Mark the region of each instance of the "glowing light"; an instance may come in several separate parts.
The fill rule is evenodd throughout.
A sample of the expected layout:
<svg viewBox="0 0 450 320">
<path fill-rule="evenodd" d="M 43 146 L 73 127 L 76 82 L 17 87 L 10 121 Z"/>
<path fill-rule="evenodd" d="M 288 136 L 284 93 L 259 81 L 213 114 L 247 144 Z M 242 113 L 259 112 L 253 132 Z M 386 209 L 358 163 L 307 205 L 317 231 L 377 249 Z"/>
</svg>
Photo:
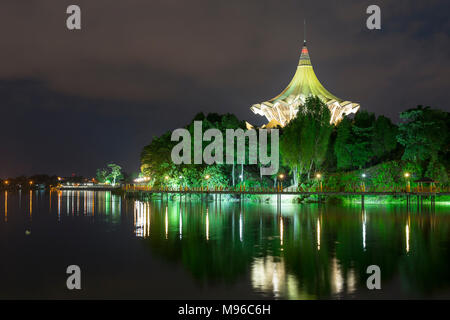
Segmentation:
<svg viewBox="0 0 450 320">
<path fill-rule="evenodd" d="M 170 177 L 166 175 L 164 178 L 166 179 L 164 180 L 168 180 L 169 178 Z"/>
<path fill-rule="evenodd" d="M 333 257 L 331 260 L 331 273 L 330 278 L 332 279 L 331 284 L 332 288 L 331 289 L 333 293 L 337 294 L 342 292 L 344 287 L 344 281 L 343 274 L 342 276 L 343 271 L 339 262 L 337 258 Z"/>
<path fill-rule="evenodd" d="M 408 217 L 408 219 L 407 223 L 405 227 L 406 246 L 406 252 L 408 253 L 410 250 L 410 217 Z"/>
<path fill-rule="evenodd" d="M 10 181 L 6 180 L 3 182 L 7 185 L 10 183 L 8 182 Z"/>
<path fill-rule="evenodd" d="M 363 220 L 362 227 L 363 246 L 364 252 L 366 249 L 366 222 L 367 218 L 366 217 L 366 211 L 364 211 L 362 219 Z"/>
<path fill-rule="evenodd" d="M 362 178 L 365 178 L 366 176 L 366 174 L 364 172 L 362 175 Z"/>
<path fill-rule="evenodd" d="M 61 209 L 61 205 L 62 191 L 58 191 L 57 193 L 58 197 L 58 221 L 60 221 Z"/>
<path fill-rule="evenodd" d="M 7 222 L 7 218 L 8 204 L 8 191 L 5 191 L 5 222 Z"/>
<path fill-rule="evenodd" d="M 135 183 L 139 183 L 146 182 L 150 180 L 150 177 L 141 177 L 137 178 L 133 180 Z"/>
<path fill-rule="evenodd" d="M 404 175 L 405 179 L 406 178 L 410 177 L 410 173 L 406 172 Z"/>
<path fill-rule="evenodd" d="M 29 184 L 32 185 L 33 183 L 33 181 L 29 181 Z"/>
<path fill-rule="evenodd" d="M 279 174 L 279 179 L 284 179 L 285 175 L 284 177 L 284 174 Z"/>
<path fill-rule="evenodd" d="M 168 208 L 166 205 L 165 216 L 165 238 L 168 239 Z"/>
<path fill-rule="evenodd" d="M 317 179 L 319 179 L 323 176 L 319 173 L 317 173 L 316 176 Z"/>
<path fill-rule="evenodd" d="M 206 175 L 205 178 L 207 181 L 210 177 L 210 175 Z"/>
<path fill-rule="evenodd" d="M 284 218 L 280 217 L 280 243 L 281 247 L 283 245 L 284 231 L 283 223 L 283 219 Z"/>
<path fill-rule="evenodd" d="M 320 235 L 321 231 L 320 226 L 320 221 L 318 217 L 317 222 L 317 249 L 320 250 Z"/>
<path fill-rule="evenodd" d="M 209 238 L 209 217 L 208 208 L 206 211 L 206 239 L 208 242 Z"/>
<path fill-rule="evenodd" d="M 180 210 L 179 221 L 179 237 L 181 241 L 182 238 L 182 214 Z"/>
<path fill-rule="evenodd" d="M 239 223 L 239 234 L 240 240 L 242 243 L 243 239 L 243 221 L 242 212 L 240 212 Z"/>
<path fill-rule="evenodd" d="M 29 195 L 30 199 L 29 206 L 30 219 L 32 218 L 32 214 L 33 198 L 32 192 L 31 189 Z"/>
</svg>

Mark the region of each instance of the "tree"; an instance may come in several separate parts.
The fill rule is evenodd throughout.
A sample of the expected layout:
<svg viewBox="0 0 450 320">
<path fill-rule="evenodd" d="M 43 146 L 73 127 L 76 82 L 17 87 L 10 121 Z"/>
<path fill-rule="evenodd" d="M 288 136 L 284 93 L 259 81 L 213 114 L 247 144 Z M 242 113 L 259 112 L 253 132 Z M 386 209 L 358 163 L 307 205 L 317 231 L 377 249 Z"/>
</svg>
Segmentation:
<svg viewBox="0 0 450 320">
<path fill-rule="evenodd" d="M 449 113 L 438 110 L 434 110 L 429 107 L 418 106 L 417 108 L 408 110 L 399 114 L 402 122 L 399 126 L 399 133 L 397 137 L 398 142 L 404 146 L 405 150 L 402 159 L 406 160 L 423 161 L 437 158 L 439 151 L 448 141 L 449 129 L 448 125 L 449 121 Z"/>
<path fill-rule="evenodd" d="M 357 113 L 353 122 L 349 118 L 344 118 L 337 127 L 337 136 L 334 150 L 337 158 L 337 165 L 338 169 L 342 169 L 361 168 L 367 165 L 372 159 L 374 154 L 372 148 L 372 144 L 374 133 L 375 114 L 365 111 L 361 111 Z"/>
<path fill-rule="evenodd" d="M 107 165 L 110 170 L 110 172 L 108 176 L 108 181 L 109 179 L 112 183 L 112 185 L 115 185 L 117 180 L 121 179 L 123 176 L 121 170 L 121 166 L 118 165 L 113 163 L 111 163 Z"/>
<path fill-rule="evenodd" d="M 317 170 L 324 161 L 333 127 L 330 123 L 331 114 L 328 108 L 317 96 L 309 96 L 306 100 L 301 110 L 299 110 L 295 118 L 290 121 L 283 131 L 280 144 L 282 159 L 283 163 L 291 168 L 294 176 L 294 183 L 298 184 L 298 178 L 302 173 L 306 173 L 309 180 L 313 165 Z"/>
<path fill-rule="evenodd" d="M 372 150 L 375 157 L 382 159 L 388 156 L 397 146 L 397 141 L 396 137 L 398 133 L 398 127 L 392 123 L 390 119 L 386 117 L 381 115 L 375 120 L 372 142 Z"/>
<path fill-rule="evenodd" d="M 339 122 L 336 129 L 337 133 L 334 149 L 337 161 L 337 169 L 349 169 L 352 165 L 352 157 L 351 153 L 350 140 L 352 132 L 352 127 L 351 120 L 345 117 Z"/>
<path fill-rule="evenodd" d="M 183 164 L 175 165 L 171 159 L 171 151 L 176 142 L 171 141 L 171 132 L 167 132 L 161 136 L 153 138 L 149 145 L 145 146 L 141 153 L 141 170 L 144 175 L 151 178 L 152 184 L 157 186 L 162 185 L 174 187 L 182 186 L 195 187 L 200 187 L 203 183 L 205 168 L 212 167 L 205 164 Z M 198 113 L 190 123 L 185 127 L 194 137 L 194 121 L 202 121 L 202 131 L 204 132 L 209 129 L 214 128 L 220 130 L 225 137 L 225 129 L 245 129 L 245 122 L 241 121 L 235 116 L 231 114 L 220 115 L 216 113 L 211 113 L 205 116 L 203 113 Z M 219 185 L 234 179 L 234 173 L 235 161 L 233 165 L 214 165 L 222 174 L 214 173 L 214 179 L 220 179 L 223 181 Z M 191 155 L 194 155 L 194 144 L 192 139 L 191 144 Z M 209 143 L 202 143 L 202 153 L 207 145 Z M 164 176 L 168 176 L 167 181 Z M 228 179 L 231 173 L 231 179 Z"/>
<path fill-rule="evenodd" d="M 113 163 L 109 163 L 106 168 L 97 169 L 96 176 L 97 180 L 101 183 L 110 183 L 113 185 L 115 185 L 117 181 L 121 180 L 123 177 L 122 171 L 121 170 L 121 166 L 118 165 Z"/>
<path fill-rule="evenodd" d="M 281 137 L 280 138 L 280 148 L 281 160 L 283 165 L 287 166 L 291 169 L 294 180 L 294 184 L 297 185 L 298 183 L 298 170 L 300 165 L 301 137 L 301 127 L 303 118 L 302 116 L 298 116 L 293 119 L 283 128 Z"/>
<path fill-rule="evenodd" d="M 108 173 L 108 171 L 104 168 L 100 169 L 97 169 L 96 173 L 96 177 L 97 181 L 101 183 L 105 183 L 107 179 Z"/>
</svg>

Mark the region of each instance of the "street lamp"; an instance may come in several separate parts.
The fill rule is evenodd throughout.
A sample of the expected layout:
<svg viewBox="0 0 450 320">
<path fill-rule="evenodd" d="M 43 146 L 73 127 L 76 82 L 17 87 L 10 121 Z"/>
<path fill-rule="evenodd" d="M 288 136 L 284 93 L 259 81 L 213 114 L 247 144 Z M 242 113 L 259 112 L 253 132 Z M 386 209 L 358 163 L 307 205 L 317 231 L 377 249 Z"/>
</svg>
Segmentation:
<svg viewBox="0 0 450 320">
<path fill-rule="evenodd" d="M 206 177 L 204 177 L 206 181 L 206 187 L 208 188 L 209 187 L 208 182 L 210 178 L 210 175 L 208 174 L 206 175 L 204 176 Z"/>
<path fill-rule="evenodd" d="M 169 176 L 167 175 L 164 177 L 165 181 L 165 186 L 167 189 L 167 183 L 169 179 Z"/>
<path fill-rule="evenodd" d="M 278 175 L 279 183 L 279 184 L 282 190 L 283 185 L 282 184 L 282 183 L 285 176 L 285 175 L 281 173 L 281 174 Z"/>
<path fill-rule="evenodd" d="M 322 190 L 322 182 L 321 177 L 322 177 L 321 173 L 317 173 L 316 176 L 316 177 L 319 181 L 320 188 L 320 192 L 322 192 L 323 188 Z"/>
<path fill-rule="evenodd" d="M 403 174 L 405 175 L 404 176 L 407 181 L 406 190 L 406 192 L 410 192 L 410 182 L 409 180 L 410 174 L 411 173 L 407 172 Z"/>
<path fill-rule="evenodd" d="M 363 180 L 362 181 L 362 191 L 365 192 L 365 181 L 364 179 L 366 178 L 366 174 L 364 173 L 363 172 L 361 176 Z"/>
</svg>

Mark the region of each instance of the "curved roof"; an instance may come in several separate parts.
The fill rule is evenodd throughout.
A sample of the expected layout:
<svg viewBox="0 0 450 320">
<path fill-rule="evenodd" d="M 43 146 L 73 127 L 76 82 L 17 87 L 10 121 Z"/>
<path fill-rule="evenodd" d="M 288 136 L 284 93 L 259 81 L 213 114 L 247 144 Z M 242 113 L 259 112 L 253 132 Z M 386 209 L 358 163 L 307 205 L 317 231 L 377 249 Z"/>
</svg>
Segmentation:
<svg viewBox="0 0 450 320">
<path fill-rule="evenodd" d="M 297 113 L 308 97 L 312 95 L 317 96 L 327 105 L 331 113 L 330 123 L 336 124 L 342 119 L 344 115 L 355 113 L 360 109 L 360 104 L 349 101 L 344 101 L 330 93 L 320 82 L 314 72 L 310 59 L 308 50 L 306 46 L 306 42 L 304 42 L 296 72 L 287 87 L 278 95 L 270 100 L 252 105 L 250 109 L 255 113 L 266 117 L 268 121 L 275 120 L 283 126 L 296 116 Z"/>
<path fill-rule="evenodd" d="M 280 100 L 284 100 L 287 102 L 297 96 L 302 96 L 307 97 L 310 95 L 315 95 L 321 98 L 325 102 L 332 100 L 342 102 L 342 99 L 338 98 L 325 89 L 318 79 L 314 72 L 310 59 L 308 50 L 305 42 L 304 42 L 296 72 L 290 83 L 288 85 L 279 95 L 268 101 L 272 104 Z"/>
</svg>

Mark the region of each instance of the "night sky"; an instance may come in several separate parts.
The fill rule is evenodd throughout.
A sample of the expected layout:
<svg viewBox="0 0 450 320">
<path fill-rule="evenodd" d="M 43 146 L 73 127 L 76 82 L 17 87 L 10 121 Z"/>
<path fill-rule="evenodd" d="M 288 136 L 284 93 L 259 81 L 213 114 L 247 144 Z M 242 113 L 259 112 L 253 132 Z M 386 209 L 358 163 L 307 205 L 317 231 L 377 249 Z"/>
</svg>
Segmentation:
<svg viewBox="0 0 450 320">
<path fill-rule="evenodd" d="M 341 98 L 360 103 L 363 110 L 387 115 L 397 122 L 400 111 L 423 104 L 449 111 L 450 35 L 449 1 L 298 1 L 191 0 L 187 1 L 117 0 L 30 0 L 26 1 L 2 0 L 0 4 L 0 108 L 2 148 L 0 154 L 0 178 L 45 173 L 65 176 L 74 173 L 87 176 L 94 175 L 96 169 L 111 161 L 121 164 L 127 172 L 138 171 L 140 150 L 156 135 L 185 125 L 199 112 L 234 113 L 241 119 L 257 125 L 264 123 L 265 119 L 252 113 L 249 108 L 253 104 L 272 98 L 283 90 L 295 72 L 303 40 L 303 19 L 307 20 L 307 44 L 316 75 L 328 91 Z M 82 12 L 82 31 L 69 31 L 66 27 L 66 7 L 71 4 L 80 5 Z M 374 3 L 381 7 L 382 30 L 366 29 L 366 7 Z"/>
</svg>

